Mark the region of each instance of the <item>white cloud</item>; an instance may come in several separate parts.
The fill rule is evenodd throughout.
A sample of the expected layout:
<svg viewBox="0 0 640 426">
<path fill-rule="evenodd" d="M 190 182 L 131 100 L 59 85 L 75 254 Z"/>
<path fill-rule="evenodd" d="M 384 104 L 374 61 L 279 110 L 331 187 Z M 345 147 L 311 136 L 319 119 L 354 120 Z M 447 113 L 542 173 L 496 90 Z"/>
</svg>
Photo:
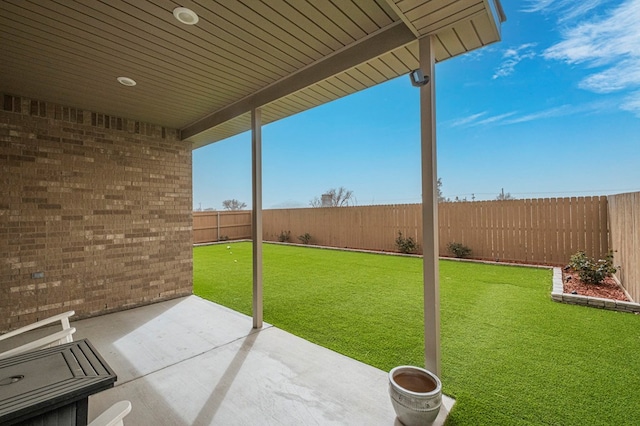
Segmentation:
<svg viewBox="0 0 640 426">
<path fill-rule="evenodd" d="M 507 120 L 505 120 L 503 124 L 514 124 L 532 121 L 545 118 L 552 118 L 560 116 L 568 115 L 570 107 L 566 105 L 561 106 L 552 108 L 545 110 L 527 114 Z"/>
<path fill-rule="evenodd" d="M 571 0 L 563 2 L 565 7 L 564 14 L 560 17 L 559 22 L 565 22 L 579 17 L 587 13 L 596 8 L 602 4 L 602 0 L 585 0 L 579 1 Z"/>
<path fill-rule="evenodd" d="M 472 62 L 481 60 L 487 55 L 492 54 L 498 50 L 495 45 L 490 45 L 484 47 L 480 49 L 477 49 L 460 56 L 460 59 L 464 61 L 470 61 Z"/>
<path fill-rule="evenodd" d="M 500 124 L 514 124 L 549 118 L 555 118 L 579 114 L 587 114 L 591 113 L 609 111 L 615 103 L 614 99 L 613 100 L 599 101 L 576 105 L 567 104 L 532 113 L 531 113 L 505 120 Z"/>
<path fill-rule="evenodd" d="M 626 0 L 612 9 L 604 16 L 585 20 L 565 30 L 562 35 L 563 40 L 543 51 L 543 58 L 550 60 L 558 60 L 573 65 L 581 65 L 594 70 L 579 83 L 579 87 L 598 93 L 610 93 L 619 91 L 636 89 L 640 87 L 640 0 Z M 635 111 L 633 106 L 638 104 L 636 94 L 631 94 L 624 104 L 627 110 Z M 588 0 L 589 4 L 597 2 Z"/>
<path fill-rule="evenodd" d="M 607 111 L 611 109 L 612 105 L 616 105 L 615 100 L 606 100 L 577 105 L 573 105 L 567 104 L 531 113 L 520 115 L 518 111 L 509 112 L 484 118 L 486 112 L 475 114 L 455 120 L 451 121 L 450 127 L 462 126 L 465 127 L 471 127 L 485 125 L 509 125 L 527 122 L 544 119 L 568 116 L 572 115 Z M 635 113 L 640 114 L 640 91 L 638 91 L 635 98 L 635 102 L 629 102 L 625 109 Z"/>
<path fill-rule="evenodd" d="M 532 13 L 535 12 L 539 12 L 544 10 L 550 7 L 554 2 L 554 0 L 531 0 L 526 2 L 527 6 L 521 11 Z"/>
<path fill-rule="evenodd" d="M 620 63 L 616 64 L 605 70 L 591 75 L 585 78 L 579 83 L 579 87 L 598 93 L 609 93 L 626 89 L 632 87 L 640 85 L 640 58 L 622 60 Z"/>
<path fill-rule="evenodd" d="M 485 113 L 487 112 L 482 112 L 480 113 L 474 114 L 469 116 L 453 120 L 450 124 L 451 127 L 457 127 L 466 125 L 475 122 L 481 117 L 487 114 Z"/>
<path fill-rule="evenodd" d="M 508 76 L 514 72 L 515 68 L 522 60 L 535 58 L 536 54 L 533 48 L 537 45 L 534 43 L 526 43 L 514 48 L 506 49 L 503 54 L 503 61 L 492 77 L 495 79 Z"/>
<path fill-rule="evenodd" d="M 636 91 L 627 96 L 625 100 L 621 105 L 620 108 L 624 110 L 628 111 L 634 114 L 640 118 L 640 91 Z"/>
<path fill-rule="evenodd" d="M 485 125 L 494 123 L 498 123 L 509 117 L 510 117 L 516 114 L 516 112 L 509 112 L 502 114 L 498 115 L 489 117 L 478 121 L 472 124 L 472 125 L 476 126 L 477 125 Z"/>
<path fill-rule="evenodd" d="M 640 58 L 640 0 L 628 0 L 617 8 L 606 18 L 583 22 L 563 32 L 564 40 L 549 48 L 543 53 L 544 58 L 564 60 L 568 63 L 575 64 L 585 63 L 590 66 L 596 66 L 608 64 L 630 57 Z"/>
<path fill-rule="evenodd" d="M 486 112 L 482 112 L 448 122 L 450 127 L 471 127 L 491 124 L 495 123 L 499 124 L 507 118 L 517 114 L 516 112 L 510 112 L 497 115 L 491 116 L 484 118 L 487 114 Z"/>
<path fill-rule="evenodd" d="M 579 1 L 573 0 L 529 0 L 523 9 L 520 9 L 524 12 L 533 13 L 539 12 L 544 13 L 553 13 L 558 16 L 559 16 L 558 21 L 563 22 L 573 19 L 585 14 L 609 0 L 583 0 Z"/>
</svg>

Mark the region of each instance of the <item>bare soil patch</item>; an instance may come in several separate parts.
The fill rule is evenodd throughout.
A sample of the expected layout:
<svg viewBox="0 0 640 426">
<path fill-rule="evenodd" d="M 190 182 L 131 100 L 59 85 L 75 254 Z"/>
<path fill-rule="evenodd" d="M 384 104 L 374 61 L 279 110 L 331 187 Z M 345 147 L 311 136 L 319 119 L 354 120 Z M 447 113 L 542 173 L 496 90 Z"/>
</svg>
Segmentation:
<svg viewBox="0 0 640 426">
<path fill-rule="evenodd" d="M 624 292 L 618 285 L 612 277 L 605 278 L 605 280 L 600 284 L 589 284 L 583 283 L 578 274 L 573 269 L 563 270 L 564 293 L 571 294 L 575 294 L 585 296 L 603 298 L 624 301 L 629 301 Z"/>
</svg>

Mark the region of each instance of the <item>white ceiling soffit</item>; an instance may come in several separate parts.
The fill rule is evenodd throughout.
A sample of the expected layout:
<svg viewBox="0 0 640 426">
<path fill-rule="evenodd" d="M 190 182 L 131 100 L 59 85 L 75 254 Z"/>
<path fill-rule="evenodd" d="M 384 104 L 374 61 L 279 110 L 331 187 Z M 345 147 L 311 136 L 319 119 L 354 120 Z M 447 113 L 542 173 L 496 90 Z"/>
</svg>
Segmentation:
<svg viewBox="0 0 640 426">
<path fill-rule="evenodd" d="M 172 0 L 0 0 L 0 92 L 160 125 L 181 130 L 182 137 L 196 148 L 250 129 L 247 111 L 263 106 L 263 123 L 269 123 L 410 72 L 418 66 L 416 41 L 419 36 L 434 35 L 438 62 L 499 40 L 500 4 L 493 0 L 187 0 L 177 2 Z M 177 6 L 186 7 L 198 14 L 196 25 L 183 25 L 174 18 L 173 11 Z M 138 84 L 127 87 L 117 82 L 118 76 L 132 79 Z"/>
</svg>

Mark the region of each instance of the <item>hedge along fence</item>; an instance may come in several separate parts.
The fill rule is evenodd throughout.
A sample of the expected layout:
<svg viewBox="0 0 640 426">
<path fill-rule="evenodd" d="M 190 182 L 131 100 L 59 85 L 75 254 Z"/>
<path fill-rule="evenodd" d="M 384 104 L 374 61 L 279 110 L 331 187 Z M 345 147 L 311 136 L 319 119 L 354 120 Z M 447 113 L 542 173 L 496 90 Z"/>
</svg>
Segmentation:
<svg viewBox="0 0 640 426">
<path fill-rule="evenodd" d="M 631 193 L 609 196 L 608 200 L 611 241 L 611 246 L 614 250 L 614 265 L 621 266 L 616 275 L 624 285 L 633 300 L 640 301 L 640 192 Z"/>
<path fill-rule="evenodd" d="M 574 197 L 520 200 L 439 203 L 439 254 L 445 256 L 449 255 L 447 245 L 451 242 L 462 243 L 472 249 L 471 257 L 492 260 L 564 265 L 577 250 L 584 250 L 589 256 L 600 257 L 608 252 L 607 197 Z M 263 239 L 276 242 L 282 232 L 290 231 L 291 242 L 299 242 L 298 237 L 308 232 L 311 236 L 311 244 L 326 246 L 389 251 L 397 251 L 395 240 L 400 232 L 406 237 L 411 237 L 422 246 L 422 209 L 420 204 L 345 207 L 263 210 Z M 221 232 L 231 238 L 251 238 L 250 212 L 213 212 L 209 215 L 219 215 L 222 229 L 233 229 L 238 232 Z M 205 242 L 203 234 L 199 234 L 201 213 L 194 213 L 194 242 Z M 226 215 L 231 215 L 233 224 L 226 223 Z M 215 225 L 209 224 L 209 235 L 216 235 L 211 230 Z"/>
</svg>

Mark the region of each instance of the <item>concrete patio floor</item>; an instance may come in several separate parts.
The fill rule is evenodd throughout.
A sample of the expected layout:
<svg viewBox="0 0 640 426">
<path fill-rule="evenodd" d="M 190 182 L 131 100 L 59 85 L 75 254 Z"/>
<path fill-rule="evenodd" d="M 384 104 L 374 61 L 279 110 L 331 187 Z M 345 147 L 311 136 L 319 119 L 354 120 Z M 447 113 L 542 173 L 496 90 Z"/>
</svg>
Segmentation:
<svg viewBox="0 0 640 426">
<path fill-rule="evenodd" d="M 267 324 L 260 330 L 252 329 L 252 318 L 195 296 L 190 296 L 143 307 L 73 322 L 76 332 L 74 339 L 88 338 L 119 376 L 115 387 L 89 398 L 89 420 L 117 401 L 127 399 L 132 402 L 133 410 L 125 419 L 125 424 L 142 425 L 400 425 L 395 416 L 387 391 L 387 373 L 307 341 Z M 445 396 L 445 406 L 435 424 L 442 424 L 454 401 Z"/>
</svg>

